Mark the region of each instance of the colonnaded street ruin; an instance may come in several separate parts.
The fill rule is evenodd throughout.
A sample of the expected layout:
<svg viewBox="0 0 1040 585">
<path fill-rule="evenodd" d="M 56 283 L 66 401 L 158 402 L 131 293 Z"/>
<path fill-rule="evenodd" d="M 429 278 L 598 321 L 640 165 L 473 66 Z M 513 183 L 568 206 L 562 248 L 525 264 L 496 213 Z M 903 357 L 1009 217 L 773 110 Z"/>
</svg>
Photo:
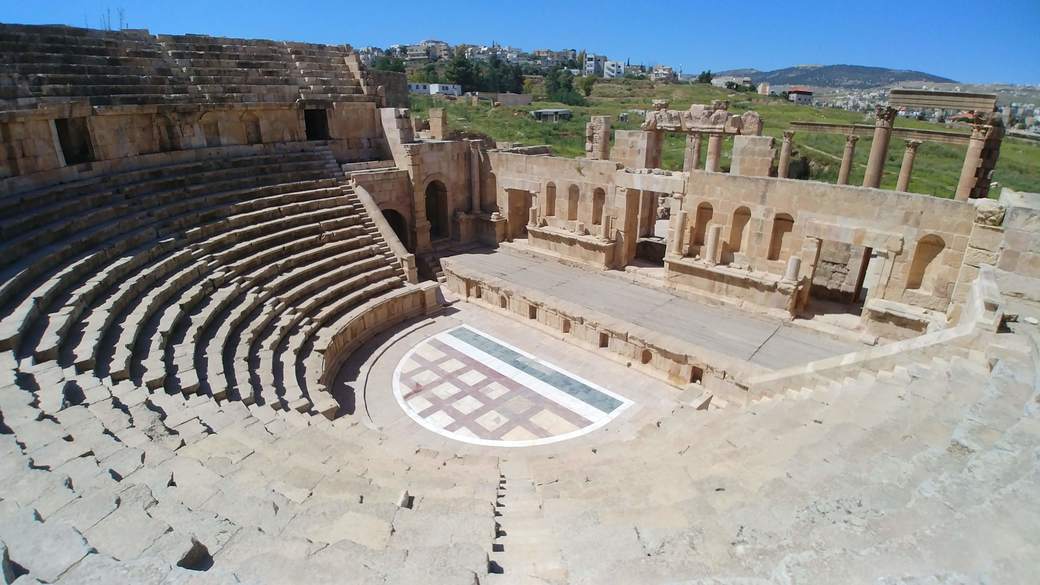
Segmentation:
<svg viewBox="0 0 1040 585">
<path fill-rule="evenodd" d="M 1026 584 L 1040 575 L 1040 194 L 990 189 L 1004 132 L 992 95 L 894 90 L 869 124 L 794 123 L 780 141 L 762 134 L 763 118 L 722 101 L 679 109 L 655 100 L 638 130 L 613 129 L 610 116 L 591 119 L 584 158 L 562 158 L 546 147 L 505 144 L 453 130 L 439 108 L 422 121 L 410 114 L 405 75 L 366 69 L 351 47 L 55 26 L 0 25 L 0 543 L 2 583 L 119 584 L 885 584 Z M 933 141 L 967 146 L 956 190 L 949 199 L 906 192 L 919 144 Z M 841 133 L 848 140 L 837 184 L 787 178 L 793 143 L 810 132 Z M 935 104 L 975 112 L 971 134 L 904 129 L 893 123 L 896 107 Z M 661 142 L 670 132 L 686 137 L 684 170 L 661 170 Z M 864 184 L 847 184 L 859 139 L 871 138 Z M 897 190 L 879 189 L 885 157 L 903 156 Z M 728 173 L 719 163 L 731 147 Z"/>
</svg>

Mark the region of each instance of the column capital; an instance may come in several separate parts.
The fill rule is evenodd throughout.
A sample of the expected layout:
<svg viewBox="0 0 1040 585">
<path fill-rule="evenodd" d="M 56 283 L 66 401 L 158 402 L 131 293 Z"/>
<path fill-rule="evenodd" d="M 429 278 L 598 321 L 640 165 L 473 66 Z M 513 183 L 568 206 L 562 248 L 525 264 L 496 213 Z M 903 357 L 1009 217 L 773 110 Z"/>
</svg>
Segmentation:
<svg viewBox="0 0 1040 585">
<path fill-rule="evenodd" d="M 788 131 L 783 131 L 782 137 L 784 142 L 787 143 L 791 142 L 795 134 L 795 131 L 791 130 L 786 130 Z"/>
<path fill-rule="evenodd" d="M 887 106 L 875 106 L 875 114 L 876 118 L 875 125 L 880 126 L 891 127 L 897 114 L 897 110 Z"/>
<path fill-rule="evenodd" d="M 858 142 L 859 138 L 859 136 L 854 134 L 850 134 L 845 136 L 846 144 L 849 145 L 854 145 Z"/>
<path fill-rule="evenodd" d="M 987 124 L 973 124 L 972 127 L 971 139 L 976 140 L 987 140 L 994 131 L 994 126 Z"/>
<path fill-rule="evenodd" d="M 906 150 L 912 152 L 916 152 L 917 148 L 924 142 L 916 139 L 905 139 L 905 146 Z"/>
</svg>

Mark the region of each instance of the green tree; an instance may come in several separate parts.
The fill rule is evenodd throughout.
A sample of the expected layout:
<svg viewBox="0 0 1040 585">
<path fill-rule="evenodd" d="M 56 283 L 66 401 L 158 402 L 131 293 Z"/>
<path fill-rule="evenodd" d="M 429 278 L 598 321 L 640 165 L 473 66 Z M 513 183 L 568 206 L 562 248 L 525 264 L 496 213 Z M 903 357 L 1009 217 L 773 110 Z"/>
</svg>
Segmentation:
<svg viewBox="0 0 1040 585">
<path fill-rule="evenodd" d="M 405 64 L 403 60 L 388 56 L 382 55 L 374 58 L 371 63 L 370 68 L 374 70 L 398 72 L 401 73 L 405 73 Z"/>
<path fill-rule="evenodd" d="M 598 78 L 591 76 L 586 76 L 578 79 L 577 81 L 577 85 L 584 95 L 586 97 L 590 96 L 592 92 L 594 86 Z"/>
<path fill-rule="evenodd" d="M 438 73 L 436 65 L 433 63 L 427 63 L 421 68 L 415 71 L 410 77 L 413 81 L 421 83 L 440 83 L 440 77 Z"/>
<path fill-rule="evenodd" d="M 695 82 L 705 84 L 711 83 L 712 79 L 714 78 L 714 74 L 709 70 L 702 71 L 697 77 Z"/>
<path fill-rule="evenodd" d="M 463 91 L 473 91 L 477 89 L 478 73 L 476 68 L 473 63 L 460 52 L 456 52 L 454 56 L 447 64 L 445 68 L 444 77 L 449 83 L 453 83 L 461 85 Z"/>
<path fill-rule="evenodd" d="M 585 102 L 584 98 L 575 89 L 573 83 L 574 77 L 568 69 L 558 68 L 546 75 L 545 82 L 545 86 L 547 95 L 550 100 L 559 102 L 570 105 L 583 105 Z"/>
</svg>

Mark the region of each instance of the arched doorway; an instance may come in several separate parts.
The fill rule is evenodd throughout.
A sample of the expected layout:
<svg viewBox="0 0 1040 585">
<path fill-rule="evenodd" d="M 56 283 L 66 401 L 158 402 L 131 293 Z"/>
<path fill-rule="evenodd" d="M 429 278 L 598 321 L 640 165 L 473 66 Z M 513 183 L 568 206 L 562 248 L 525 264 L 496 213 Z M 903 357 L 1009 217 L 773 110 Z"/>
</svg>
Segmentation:
<svg viewBox="0 0 1040 585">
<path fill-rule="evenodd" d="M 247 144 L 259 144 L 263 142 L 262 138 L 260 122 L 257 116 L 250 112 L 245 112 L 241 118 L 245 133 L 245 139 Z"/>
<path fill-rule="evenodd" d="M 447 194 L 446 188 L 442 182 L 435 180 L 430 182 L 425 191 L 425 207 L 427 219 L 430 223 L 430 239 L 442 239 L 450 236 Z"/>
<path fill-rule="evenodd" d="M 221 140 L 219 122 L 216 115 L 212 112 L 203 115 L 200 122 L 207 147 L 215 147 L 221 145 Z"/>
<path fill-rule="evenodd" d="M 402 214 L 394 209 L 381 210 L 384 217 L 402 244 L 408 247 L 408 229 L 406 220 Z"/>
</svg>

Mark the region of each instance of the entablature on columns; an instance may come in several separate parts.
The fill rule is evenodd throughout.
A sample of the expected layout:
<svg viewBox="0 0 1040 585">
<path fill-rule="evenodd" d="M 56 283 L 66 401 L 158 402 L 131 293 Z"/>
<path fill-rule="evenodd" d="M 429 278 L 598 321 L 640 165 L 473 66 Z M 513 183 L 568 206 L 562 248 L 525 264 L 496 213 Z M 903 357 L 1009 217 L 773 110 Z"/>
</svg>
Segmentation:
<svg viewBox="0 0 1040 585">
<path fill-rule="evenodd" d="M 902 254 L 904 247 L 904 238 L 901 234 L 883 231 L 873 227 L 845 222 L 840 224 L 822 221 L 818 219 L 809 219 L 804 225 L 803 236 L 816 238 L 823 240 L 846 243 L 885 251 L 893 255 Z"/>
<path fill-rule="evenodd" d="M 873 136 L 875 129 L 875 125 L 859 124 L 846 124 L 794 121 L 790 123 L 790 128 L 795 131 L 814 133 L 821 133 L 863 136 Z M 971 136 L 967 134 L 935 130 L 900 128 L 896 127 L 891 130 L 893 137 L 899 139 L 919 140 L 927 142 L 960 145 L 967 145 Z"/>
<path fill-rule="evenodd" d="M 687 110 L 673 110 L 667 109 L 668 102 L 664 100 L 654 100 L 653 105 L 654 109 L 648 111 L 645 119 L 641 126 L 643 130 L 677 132 L 693 134 L 701 133 L 705 134 L 760 135 L 763 124 L 760 116 L 755 111 L 747 111 L 740 115 L 729 113 L 727 102 L 717 101 L 710 105 L 694 104 Z"/>
</svg>

